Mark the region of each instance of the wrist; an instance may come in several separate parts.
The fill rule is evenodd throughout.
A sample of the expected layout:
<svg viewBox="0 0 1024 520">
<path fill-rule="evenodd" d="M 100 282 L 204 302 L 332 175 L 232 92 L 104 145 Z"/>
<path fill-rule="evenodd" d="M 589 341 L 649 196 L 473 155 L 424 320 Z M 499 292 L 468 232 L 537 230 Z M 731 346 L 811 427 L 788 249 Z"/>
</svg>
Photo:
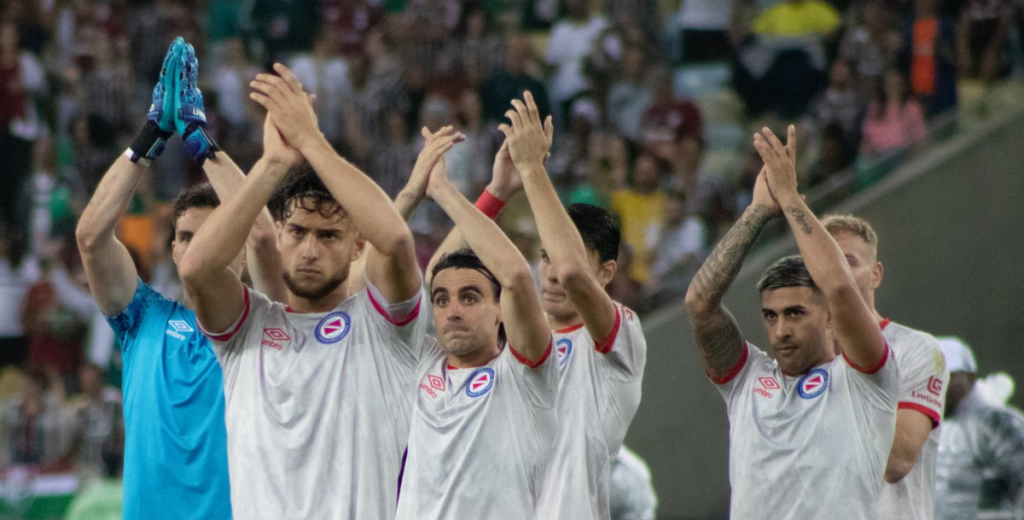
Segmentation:
<svg viewBox="0 0 1024 520">
<path fill-rule="evenodd" d="M 503 203 L 507 202 L 515 193 L 517 189 L 511 186 L 506 186 L 492 182 L 485 187 L 484 193 L 489 193 L 493 198 L 497 199 Z"/>
<path fill-rule="evenodd" d="M 306 136 L 302 137 L 298 142 L 293 144 L 296 150 L 306 156 L 308 152 L 312 152 L 324 146 L 330 148 L 329 144 L 324 137 L 322 133 L 316 132 Z"/>
<path fill-rule="evenodd" d="M 517 169 L 522 176 L 527 176 L 546 175 L 546 171 L 543 160 L 530 163 L 521 168 L 517 165 Z"/>
<path fill-rule="evenodd" d="M 783 208 L 791 206 L 799 206 L 803 204 L 803 200 L 797 192 L 794 190 L 780 193 L 775 197 L 779 204 Z"/>
<path fill-rule="evenodd" d="M 507 201 L 502 200 L 490 192 L 489 189 L 485 189 L 474 205 L 479 210 L 485 215 L 492 220 L 496 220 Z"/>
</svg>

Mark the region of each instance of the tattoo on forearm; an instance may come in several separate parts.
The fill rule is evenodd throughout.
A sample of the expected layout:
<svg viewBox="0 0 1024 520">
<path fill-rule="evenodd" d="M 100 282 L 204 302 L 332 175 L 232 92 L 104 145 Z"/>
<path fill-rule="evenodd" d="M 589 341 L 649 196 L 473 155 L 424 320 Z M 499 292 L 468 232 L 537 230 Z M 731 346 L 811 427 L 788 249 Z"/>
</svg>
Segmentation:
<svg viewBox="0 0 1024 520">
<path fill-rule="evenodd" d="M 725 236 L 702 266 L 690 284 L 716 311 L 699 317 L 690 316 L 703 363 L 710 374 L 714 377 L 722 375 L 734 367 L 742 353 L 743 341 L 741 332 L 733 317 L 721 304 L 722 298 L 740 270 L 743 260 L 766 224 L 772 217 L 770 209 L 755 207 L 746 212 Z"/>
<path fill-rule="evenodd" d="M 808 235 L 812 234 L 812 227 L 805 221 L 805 214 L 802 209 L 795 207 L 787 207 L 785 211 L 794 217 L 801 230 L 804 234 Z"/>
<path fill-rule="evenodd" d="M 756 207 L 747 211 L 722 239 L 701 267 L 692 281 L 699 293 L 705 296 L 712 305 L 720 303 L 726 291 L 740 270 L 744 258 L 771 217 L 771 211 L 765 208 Z"/>
</svg>

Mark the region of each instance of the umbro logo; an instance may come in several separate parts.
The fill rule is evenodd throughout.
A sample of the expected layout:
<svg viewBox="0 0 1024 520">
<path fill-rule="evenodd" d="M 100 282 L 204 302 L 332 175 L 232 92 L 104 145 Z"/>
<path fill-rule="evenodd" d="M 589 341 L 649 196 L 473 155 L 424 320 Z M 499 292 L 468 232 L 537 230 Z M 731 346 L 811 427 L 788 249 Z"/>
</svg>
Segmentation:
<svg viewBox="0 0 1024 520">
<path fill-rule="evenodd" d="M 445 391 L 446 387 L 444 380 L 440 377 L 433 374 L 427 375 L 427 383 L 420 383 L 419 387 L 429 396 L 435 400 L 438 396 L 438 392 L 442 392 Z"/>
<path fill-rule="evenodd" d="M 273 327 L 275 328 L 267 328 L 263 329 L 263 337 L 260 344 L 280 351 L 284 348 L 283 342 L 291 340 L 290 336 L 281 328 Z"/>
<path fill-rule="evenodd" d="M 172 328 L 165 331 L 165 334 L 181 341 L 185 341 L 187 338 L 181 333 L 190 333 L 195 331 L 186 321 L 180 320 L 168 320 L 168 326 Z"/>
</svg>

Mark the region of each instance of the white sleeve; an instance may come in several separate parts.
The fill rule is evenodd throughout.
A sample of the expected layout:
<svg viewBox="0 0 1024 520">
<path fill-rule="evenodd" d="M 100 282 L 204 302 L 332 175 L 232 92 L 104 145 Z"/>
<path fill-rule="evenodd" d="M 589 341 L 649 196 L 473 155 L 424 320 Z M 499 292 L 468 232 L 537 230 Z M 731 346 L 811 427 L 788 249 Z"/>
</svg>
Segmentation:
<svg viewBox="0 0 1024 520">
<path fill-rule="evenodd" d="M 594 339 L 594 347 L 597 352 L 603 355 L 603 359 L 612 369 L 613 377 L 621 381 L 631 380 L 642 375 L 645 367 L 647 346 L 641 325 L 638 317 L 632 310 L 615 302 L 616 321 L 612 331 L 606 339 L 602 340 Z"/>
<path fill-rule="evenodd" d="M 516 351 L 512 345 L 508 345 L 502 353 L 507 359 L 503 360 L 516 381 L 525 401 L 536 408 L 549 409 L 555 406 L 559 379 L 557 356 L 552 356 L 552 340 L 549 339 L 548 348 L 540 359 L 533 363 Z"/>
<path fill-rule="evenodd" d="M 946 369 L 944 358 L 935 338 L 923 333 L 912 336 L 909 341 L 900 344 L 895 352 L 899 367 L 900 381 L 898 408 L 915 410 L 931 418 L 934 428 L 940 424 L 944 409 L 946 389 L 949 381 L 949 373 Z"/>
<path fill-rule="evenodd" d="M 393 339 L 392 345 L 399 347 L 399 351 L 407 364 L 413 366 L 417 364 L 423 351 L 427 320 L 422 311 L 425 291 L 421 289 L 414 297 L 404 302 L 392 303 L 388 302 L 376 287 L 369 280 L 365 279 L 366 287 L 365 292 L 362 296 L 367 313 L 375 327 L 384 335 Z"/>
</svg>

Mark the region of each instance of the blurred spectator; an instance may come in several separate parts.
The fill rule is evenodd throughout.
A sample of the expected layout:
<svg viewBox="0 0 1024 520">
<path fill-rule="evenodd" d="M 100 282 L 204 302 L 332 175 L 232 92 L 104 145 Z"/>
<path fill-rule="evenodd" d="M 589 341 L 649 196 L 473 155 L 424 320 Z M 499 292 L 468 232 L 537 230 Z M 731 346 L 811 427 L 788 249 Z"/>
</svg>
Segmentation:
<svg viewBox="0 0 1024 520">
<path fill-rule="evenodd" d="M 254 79 L 259 69 L 248 62 L 246 58 L 244 45 L 240 38 L 229 38 L 223 42 L 224 57 L 222 65 L 215 69 L 211 75 L 217 102 L 217 111 L 232 127 L 241 127 L 247 123 L 247 107 L 249 90 L 248 83 Z M 299 77 L 305 90 L 316 89 L 316 83 L 310 84 L 310 80 L 304 77 Z M 301 70 L 294 61 L 291 67 L 297 76 Z M 319 99 L 316 104 L 318 108 L 329 100 Z"/>
<path fill-rule="evenodd" d="M 485 80 L 491 77 L 501 69 L 505 62 L 505 44 L 504 39 L 493 27 L 493 22 L 485 9 L 479 5 L 471 5 L 464 10 L 458 33 L 462 35 L 460 40 L 456 41 L 462 56 L 462 63 L 461 68 L 466 82 L 474 88 L 478 86 Z"/>
<path fill-rule="evenodd" d="M 658 500 L 653 486 L 651 472 L 645 461 L 623 444 L 611 462 L 610 479 L 610 511 L 612 520 L 655 520 Z"/>
<path fill-rule="evenodd" d="M 865 97 L 872 94 L 884 71 L 895 66 L 903 38 L 893 27 L 892 14 L 882 0 L 872 0 L 864 4 L 861 14 L 861 24 L 847 30 L 840 44 L 838 59 L 851 64 L 853 72 L 858 79 L 858 87 Z"/>
<path fill-rule="evenodd" d="M 105 35 L 101 34 L 93 39 L 93 64 L 82 76 L 78 105 L 82 114 L 101 117 L 106 123 L 124 133 L 123 129 L 132 128 L 133 116 L 142 117 L 141 109 L 132 113 L 131 109 L 133 80 L 126 60 L 117 58 L 128 54 L 128 41 L 122 38 L 115 41 Z"/>
<path fill-rule="evenodd" d="M 28 289 L 22 304 L 21 314 L 22 326 L 28 342 L 27 363 L 50 369 L 54 369 L 64 377 L 67 385 L 74 385 L 77 371 L 82 359 L 83 340 L 86 332 L 86 326 L 91 310 L 88 306 L 91 299 L 85 287 L 84 276 L 77 249 L 73 244 L 73 239 L 61 239 L 54 247 L 55 253 L 49 256 L 41 278 Z"/>
<path fill-rule="evenodd" d="M 490 180 L 497 147 L 497 132 L 484 127 L 482 118 L 481 101 L 475 89 L 465 89 L 459 97 L 455 125 L 456 130 L 463 133 L 466 137 L 465 141 L 447 152 L 446 157 L 449 179 L 456 184 L 464 195 L 471 199 L 479 195 Z M 432 126 L 428 128 L 440 128 Z"/>
<path fill-rule="evenodd" d="M 822 130 L 819 137 L 819 149 L 817 161 L 809 170 L 806 177 L 807 187 L 813 187 L 823 183 L 833 175 L 852 165 L 856 158 L 856 148 L 851 148 L 846 132 L 838 123 L 831 123 Z"/>
<path fill-rule="evenodd" d="M 562 127 L 567 120 L 569 106 L 572 100 L 589 89 L 591 85 L 584 71 L 584 62 L 592 50 L 593 41 L 609 26 L 608 21 L 601 15 L 591 15 L 589 0 L 566 0 L 565 5 L 567 16 L 556 23 L 552 30 L 545 57 L 545 62 L 554 69 L 551 79 L 551 98 L 555 108 L 555 121 Z"/>
<path fill-rule="evenodd" d="M 54 468 L 62 465 L 66 458 L 70 441 L 69 417 L 63 403 L 63 391 L 59 388 L 60 379 L 37 367 L 30 367 L 23 371 L 19 393 L 0 404 L 0 437 L 4 442 L 5 449 L 0 450 L 0 468 L 12 465 L 28 465 Z"/>
<path fill-rule="evenodd" d="M 685 293 L 690 279 L 703 259 L 704 239 L 705 233 L 703 223 L 695 216 L 687 213 L 686 195 L 678 191 L 670 191 L 666 200 L 662 220 L 649 228 L 646 239 L 646 248 L 650 253 L 650 278 L 645 286 L 645 293 L 650 300 L 649 306 L 673 297 L 680 297 Z"/>
<path fill-rule="evenodd" d="M 324 29 L 336 33 L 340 46 L 339 50 L 345 57 L 352 57 L 362 52 L 367 34 L 370 30 L 378 27 L 384 18 L 384 9 L 379 1 L 372 5 L 366 0 L 320 0 L 325 24 Z"/>
<path fill-rule="evenodd" d="M 841 131 L 842 148 L 846 150 L 857 150 L 861 137 L 861 127 L 866 108 L 866 102 L 857 86 L 854 72 L 848 63 L 840 60 L 835 62 L 831 68 L 829 86 L 825 91 L 812 105 L 806 127 L 807 131 L 805 135 L 815 135 L 825 128 L 835 124 Z"/>
<path fill-rule="evenodd" d="M 28 289 L 39 276 L 39 267 L 33 258 L 24 258 L 23 241 L 18 240 L 9 227 L 0 222 L 0 366 L 21 365 L 27 354 L 27 341 L 21 319 L 20 306 Z"/>
<path fill-rule="evenodd" d="M 648 283 L 651 277 L 650 267 L 651 261 L 647 238 L 654 228 L 660 227 L 664 218 L 667 196 L 658 189 L 662 179 L 668 172 L 667 166 L 662 160 L 650 153 L 643 152 L 634 161 L 631 182 L 627 182 L 627 174 L 621 166 L 614 169 L 612 175 L 611 207 L 621 220 L 622 239 L 633 251 L 633 262 L 628 273 L 632 279 L 641 284 Z"/>
<path fill-rule="evenodd" d="M 751 148 L 747 152 L 739 173 L 736 177 L 733 187 L 735 192 L 733 208 L 745 208 L 750 205 L 756 179 L 763 165 L 763 161 L 756 149 Z M 715 242 L 707 239 L 705 243 L 712 244 Z"/>
<path fill-rule="evenodd" d="M 371 30 L 366 37 L 364 54 L 351 59 L 349 73 L 353 90 L 350 105 L 345 109 L 347 134 L 351 139 L 353 131 L 362 132 L 362 136 L 372 141 L 385 141 L 388 137 L 389 130 L 387 118 L 394 111 L 405 115 L 409 109 L 409 99 L 402 80 L 402 64 L 388 46 L 381 30 Z"/>
<path fill-rule="evenodd" d="M 497 122 L 503 120 L 505 112 L 509 109 L 511 100 L 515 98 L 521 98 L 524 91 L 531 91 L 541 115 L 552 114 L 552 108 L 543 82 L 527 73 L 527 64 L 532 58 L 532 49 L 528 36 L 514 36 L 508 41 L 503 66 L 482 83 L 479 89 L 482 104 L 484 121 Z"/>
<path fill-rule="evenodd" d="M 352 88 L 349 78 L 348 64 L 340 52 L 340 44 L 336 28 L 324 26 L 315 42 L 312 54 L 301 54 L 292 59 L 290 68 L 302 84 L 305 91 L 318 96 L 314 104 L 320 128 L 330 143 L 339 143 L 344 134 L 343 116 L 342 112 L 346 99 L 351 96 Z M 250 78 L 240 84 L 244 99 L 248 98 L 244 95 Z"/>
<path fill-rule="evenodd" d="M 462 1 L 456 0 L 410 0 L 403 11 L 397 15 L 399 30 L 391 33 L 399 40 L 402 60 L 408 72 L 420 78 L 426 86 L 432 86 L 436 82 L 456 79 L 460 71 L 462 50 L 452 36 L 456 31 L 461 18 Z"/>
<path fill-rule="evenodd" d="M 730 60 L 732 56 L 732 45 L 728 33 L 734 9 L 734 2 L 721 0 L 682 0 L 677 16 L 678 24 L 681 29 L 682 62 L 687 64 Z"/>
<path fill-rule="evenodd" d="M 1020 10 L 1020 4 L 1011 0 L 969 0 L 962 3 L 958 41 L 958 62 L 961 77 L 978 78 L 987 82 L 1006 76 L 1010 69 L 1009 35 L 1013 22 L 1014 13 Z"/>
<path fill-rule="evenodd" d="M 137 82 L 144 87 L 139 88 L 137 102 L 142 102 L 148 105 L 152 88 L 161 69 L 164 57 L 173 39 L 180 35 L 194 44 L 198 43 L 198 34 L 194 28 L 198 27 L 198 20 L 177 0 L 154 0 L 150 3 L 143 4 L 136 10 L 129 12 L 127 28 L 131 49 L 132 67 Z M 99 2 L 81 1 L 74 4 L 82 5 L 84 9 L 95 9 Z"/>
<path fill-rule="evenodd" d="M 1018 409 L 986 401 L 977 382 L 977 364 L 969 347 L 957 338 L 940 338 L 939 343 L 951 375 L 947 391 L 944 422 L 937 461 L 935 519 L 940 520 L 956 520 L 980 518 L 1020 518 L 1024 509 L 1024 416 Z"/>
<path fill-rule="evenodd" d="M 765 10 L 754 19 L 751 29 L 754 37 L 742 47 L 734 68 L 734 84 L 750 115 L 757 115 L 767 111 L 775 111 L 782 119 L 794 119 L 802 116 L 810 102 L 825 87 L 826 48 L 838 34 L 842 24 L 839 13 L 829 4 L 821 0 L 785 0 Z"/>
<path fill-rule="evenodd" d="M 884 83 L 879 89 L 871 103 L 864 121 L 862 153 L 870 157 L 907 147 L 924 140 L 926 136 L 924 113 L 919 103 L 910 96 L 903 77 L 898 71 L 890 71 L 885 74 Z"/>
<path fill-rule="evenodd" d="M 15 211 L 22 184 L 30 173 L 32 144 L 43 129 L 36 109 L 37 97 L 46 89 L 44 68 L 36 56 L 20 47 L 17 27 L 11 22 L 2 22 L 0 26 L 0 101 L 0 155 L 3 159 L 4 172 L 0 177 L 0 222 L 12 229 L 21 229 L 24 222 L 20 215 Z"/>
<path fill-rule="evenodd" d="M 600 117 L 600 111 L 596 104 L 588 98 L 584 97 L 576 100 L 571 106 L 568 127 L 568 133 L 565 138 L 555 150 L 548 164 L 548 168 L 557 186 L 564 191 L 578 189 L 591 180 L 595 164 L 595 155 L 604 158 L 609 154 L 622 149 L 618 155 L 625 161 L 625 144 L 618 141 L 607 147 L 603 140 L 604 136 L 598 132 Z M 623 161 L 621 169 L 627 168 Z M 582 202 L 574 198 L 572 202 Z"/>
<path fill-rule="evenodd" d="M 310 50 L 320 27 L 320 14 L 317 0 L 293 0 L 289 1 L 271 0 L 253 0 L 249 12 L 248 28 L 254 39 L 249 40 L 256 44 L 256 55 L 261 57 L 264 63 L 268 65 L 275 61 L 285 62 L 292 53 Z"/>
<path fill-rule="evenodd" d="M 685 137 L 699 140 L 703 139 L 703 125 L 701 113 L 696 104 L 689 100 L 677 98 L 674 92 L 674 80 L 670 70 L 662 68 L 652 73 L 652 102 L 644 114 L 640 124 L 640 135 L 642 144 L 649 150 L 670 145 Z"/>
<path fill-rule="evenodd" d="M 939 14 L 939 0 L 915 0 L 915 11 L 912 23 L 905 32 L 902 56 L 902 68 L 908 73 L 911 80 L 911 93 L 921 99 L 925 112 L 929 115 L 934 115 L 956 106 L 957 101 L 956 84 L 956 28 L 953 21 Z"/>
<path fill-rule="evenodd" d="M 87 197 L 91 197 L 103 175 L 108 168 L 116 159 L 119 153 L 117 139 L 117 133 L 114 127 L 99 115 L 77 116 L 72 122 L 72 137 L 74 148 L 74 162 Z"/>
<path fill-rule="evenodd" d="M 386 115 L 388 133 L 385 141 L 375 141 L 361 137 L 356 128 L 350 128 L 349 141 L 360 163 L 365 165 L 365 172 L 393 199 L 404 186 L 414 166 L 418 152 L 409 140 L 405 119 L 399 112 L 393 111 Z M 424 103 L 424 112 L 443 110 L 450 117 L 451 108 L 447 101 L 437 99 Z"/>
<path fill-rule="evenodd" d="M 79 371 L 81 394 L 71 405 L 74 415 L 74 435 L 71 448 L 73 457 L 81 475 L 100 475 L 105 473 L 104 454 L 117 450 L 123 442 L 123 432 L 122 397 L 120 391 L 106 386 L 104 372 L 99 366 L 89 363 L 82 366 Z"/>
<path fill-rule="evenodd" d="M 735 195 L 728 184 L 719 176 L 706 174 L 703 163 L 706 147 L 705 141 L 689 134 L 685 134 L 677 140 L 660 145 L 654 149 L 658 157 L 672 165 L 672 177 L 669 183 L 670 188 L 687 194 L 687 213 L 698 217 L 703 221 L 707 236 L 706 242 L 714 244 L 731 224 L 736 216 Z"/>
<path fill-rule="evenodd" d="M 643 47 L 636 44 L 627 44 L 623 52 L 622 69 L 620 77 L 611 86 L 608 96 L 606 111 L 609 125 L 619 134 L 636 143 L 641 140 L 641 124 L 647 109 L 652 105 L 653 97 L 646 73 L 647 65 L 647 58 Z"/>
</svg>

